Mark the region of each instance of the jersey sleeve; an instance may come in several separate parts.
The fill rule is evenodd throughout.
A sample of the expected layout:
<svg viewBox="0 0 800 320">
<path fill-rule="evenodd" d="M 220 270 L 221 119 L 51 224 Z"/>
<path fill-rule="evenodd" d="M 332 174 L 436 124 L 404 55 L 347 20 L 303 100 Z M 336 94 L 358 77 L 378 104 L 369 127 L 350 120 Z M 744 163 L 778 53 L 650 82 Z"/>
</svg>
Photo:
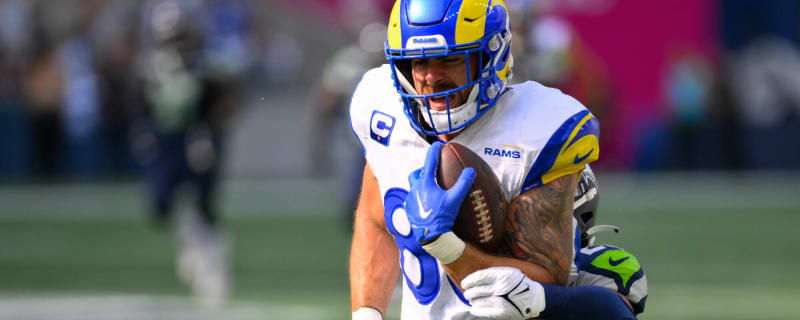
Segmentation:
<svg viewBox="0 0 800 320">
<path fill-rule="evenodd" d="M 394 87 L 388 65 L 384 65 L 367 71 L 361 79 L 352 96 L 349 110 L 350 124 L 351 128 L 361 145 L 365 155 L 375 148 L 388 146 L 391 139 L 393 130 L 397 122 L 397 117 L 390 112 L 392 97 L 397 95 Z"/>
<path fill-rule="evenodd" d="M 365 142 L 369 137 L 368 133 L 369 131 L 367 120 L 364 118 L 365 106 L 369 103 L 370 95 L 370 91 L 367 87 L 369 86 L 373 71 L 367 71 L 359 82 L 351 98 L 349 110 L 350 127 L 362 147 L 362 150 L 366 155 Z"/>
<path fill-rule="evenodd" d="M 548 140 L 534 162 L 530 170 L 526 176 L 520 193 L 548 183 L 560 177 L 577 172 L 583 169 L 585 165 L 599 159 L 599 122 L 589 111 L 584 109 L 570 117 L 560 125 Z"/>
</svg>

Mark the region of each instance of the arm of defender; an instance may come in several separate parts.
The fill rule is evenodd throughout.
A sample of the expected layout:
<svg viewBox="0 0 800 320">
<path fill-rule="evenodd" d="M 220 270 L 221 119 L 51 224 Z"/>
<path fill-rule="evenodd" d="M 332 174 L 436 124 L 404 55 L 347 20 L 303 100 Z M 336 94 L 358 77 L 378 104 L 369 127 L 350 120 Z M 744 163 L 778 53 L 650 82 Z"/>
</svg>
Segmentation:
<svg viewBox="0 0 800 320">
<path fill-rule="evenodd" d="M 470 302 L 472 306 L 470 310 L 472 315 L 484 319 L 528 319 L 535 317 L 542 319 L 587 319 L 612 320 L 635 319 L 634 313 L 623 297 L 605 288 L 596 286 L 565 287 L 556 285 L 542 284 L 529 279 L 517 269 L 505 267 L 495 267 L 478 271 L 470 275 L 463 280 L 464 295 Z"/>
<path fill-rule="evenodd" d="M 398 263 L 399 255 L 394 242 L 386 228 L 383 213 L 383 205 L 377 180 L 368 163 L 364 171 L 361 194 L 355 214 L 354 231 L 350 256 L 350 266 L 351 312 L 361 307 L 370 307 L 376 309 L 384 315 L 400 272 Z"/>
<path fill-rule="evenodd" d="M 564 287 L 555 285 L 543 284 L 544 291 L 546 299 L 546 307 L 538 318 L 543 319 L 562 319 L 566 320 L 581 319 L 614 320 L 618 319 L 625 320 L 636 319 L 631 307 L 626 298 L 605 288 L 594 286 Z"/>
<path fill-rule="evenodd" d="M 445 270 L 455 283 L 460 283 L 462 279 L 473 272 L 491 267 L 501 266 L 512 267 L 520 270 L 529 278 L 538 282 L 565 285 L 568 279 L 571 260 L 573 241 L 572 209 L 577 181 L 580 174 L 579 172 L 560 177 L 546 184 L 528 191 L 516 197 L 509 208 L 505 238 L 504 250 L 508 257 L 503 257 L 490 255 L 468 244 L 460 257 L 451 263 L 443 266 Z"/>
</svg>

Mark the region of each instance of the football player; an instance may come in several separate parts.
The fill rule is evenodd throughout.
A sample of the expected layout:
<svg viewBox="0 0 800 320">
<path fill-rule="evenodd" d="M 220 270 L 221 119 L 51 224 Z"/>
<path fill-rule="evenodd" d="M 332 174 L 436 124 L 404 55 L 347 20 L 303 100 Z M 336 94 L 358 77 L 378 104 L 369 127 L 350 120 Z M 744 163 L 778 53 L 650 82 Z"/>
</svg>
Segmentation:
<svg viewBox="0 0 800 320">
<path fill-rule="evenodd" d="M 146 45 L 139 59 L 144 100 L 147 110 L 141 125 L 133 134 L 137 151 L 146 169 L 148 186 L 156 223 L 171 228 L 179 245 L 176 267 L 180 279 L 190 285 L 194 293 L 204 304 L 219 305 L 230 295 L 231 285 L 228 262 L 230 243 L 221 223 L 215 200 L 218 186 L 225 130 L 240 99 L 238 86 L 239 74 L 243 69 L 208 57 L 225 56 L 211 48 L 211 41 L 220 41 L 202 33 L 204 25 L 199 18 L 204 8 L 191 6 L 186 1 L 156 0 L 143 5 L 144 41 Z M 179 214 L 177 203 L 182 185 L 189 185 L 197 197 L 190 214 Z M 213 7 L 219 12 L 225 8 Z M 240 16 L 227 16 L 239 20 Z"/>
<path fill-rule="evenodd" d="M 366 72 L 351 101 L 351 126 L 364 148 L 366 160 L 359 203 L 356 213 L 350 265 L 353 319 L 381 319 L 399 273 L 404 275 L 402 313 L 403 319 L 524 319 L 536 317 L 552 318 L 635 319 L 634 314 L 624 297 L 598 286 L 566 287 L 572 277 L 577 285 L 581 276 L 575 266 L 580 264 L 578 223 L 573 217 L 574 198 L 581 171 L 599 156 L 597 120 L 582 104 L 558 91 L 531 81 L 507 87 L 513 62 L 508 12 L 502 0 L 397 0 L 391 12 L 386 45 L 387 65 Z M 434 180 L 442 141 L 455 141 L 479 153 L 497 175 L 510 203 L 503 256 L 488 254 L 459 239 L 450 229 L 475 176 L 474 169 L 466 168 L 453 188 L 443 191 Z M 610 257 L 612 264 L 639 267 L 635 260 L 605 246 L 591 253 Z M 637 279 L 627 276 L 622 287 L 628 287 Z"/>
<path fill-rule="evenodd" d="M 572 286 L 597 286 L 604 287 L 625 297 L 636 315 L 644 311 L 648 290 L 646 277 L 635 256 L 617 247 L 602 245 L 594 246 L 596 233 L 607 231 L 619 232 L 618 227 L 607 225 L 595 225 L 597 218 L 597 210 L 599 203 L 599 190 L 596 177 L 588 164 L 580 176 L 574 199 L 574 215 L 580 231 L 580 251 L 573 266 L 578 268 L 577 273 L 571 272 L 568 284 Z"/>
</svg>

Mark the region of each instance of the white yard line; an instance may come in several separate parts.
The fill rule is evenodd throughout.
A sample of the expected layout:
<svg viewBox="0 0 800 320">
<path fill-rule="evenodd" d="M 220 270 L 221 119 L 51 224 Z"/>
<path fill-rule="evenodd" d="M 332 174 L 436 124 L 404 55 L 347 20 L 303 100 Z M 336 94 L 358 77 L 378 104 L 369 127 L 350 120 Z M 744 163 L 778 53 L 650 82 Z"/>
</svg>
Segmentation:
<svg viewBox="0 0 800 320">
<path fill-rule="evenodd" d="M 324 319 L 330 317 L 329 311 L 312 305 L 293 305 L 240 301 L 234 301 L 220 307 L 209 307 L 201 305 L 191 298 L 173 296 L 110 294 L 89 294 L 81 293 L 71 294 L 57 293 L 28 294 L 0 293 L 0 319 L 39 320 L 96 320 L 146 320 L 161 319 L 166 320 L 195 319 L 199 320 L 212 319 L 240 320 L 263 319 Z"/>
</svg>

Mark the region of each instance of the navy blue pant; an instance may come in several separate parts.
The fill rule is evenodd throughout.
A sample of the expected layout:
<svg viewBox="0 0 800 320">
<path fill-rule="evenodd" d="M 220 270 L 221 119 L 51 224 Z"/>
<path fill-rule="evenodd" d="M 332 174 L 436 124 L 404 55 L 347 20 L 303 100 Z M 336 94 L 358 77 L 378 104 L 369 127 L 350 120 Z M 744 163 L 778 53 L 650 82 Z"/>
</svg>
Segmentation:
<svg viewBox="0 0 800 320">
<path fill-rule="evenodd" d="M 185 134 L 172 134 L 170 135 L 159 135 L 158 140 L 157 156 L 147 169 L 151 197 L 155 205 L 156 219 L 160 222 L 167 222 L 171 217 L 177 190 L 184 183 L 188 185 L 195 196 L 196 206 L 203 219 L 208 223 L 214 225 L 217 220 L 216 211 L 214 207 L 214 193 L 216 186 L 219 151 L 217 139 L 211 139 L 215 155 L 213 163 L 205 170 L 196 170 L 191 167 L 187 158 L 187 143 Z"/>
</svg>

